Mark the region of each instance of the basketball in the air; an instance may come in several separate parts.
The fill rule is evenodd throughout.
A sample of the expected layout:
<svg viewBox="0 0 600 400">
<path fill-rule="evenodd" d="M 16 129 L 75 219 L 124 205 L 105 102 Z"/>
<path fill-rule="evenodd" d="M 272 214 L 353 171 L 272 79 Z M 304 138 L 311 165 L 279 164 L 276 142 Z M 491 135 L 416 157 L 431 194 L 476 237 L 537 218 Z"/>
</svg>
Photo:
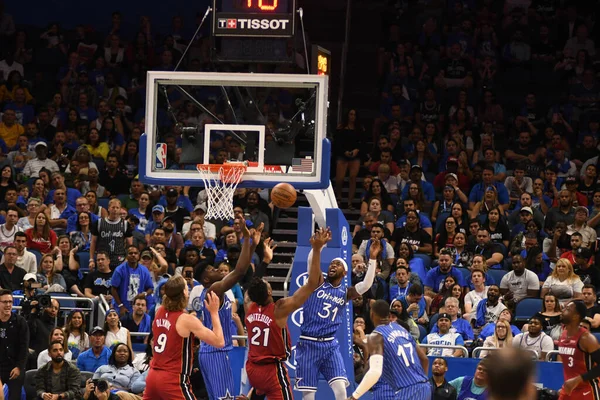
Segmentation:
<svg viewBox="0 0 600 400">
<path fill-rule="evenodd" d="M 279 183 L 272 189 L 271 194 L 271 199 L 275 206 L 279 208 L 287 208 L 292 206 L 296 203 L 297 195 L 295 188 L 291 185 L 287 183 Z"/>
</svg>

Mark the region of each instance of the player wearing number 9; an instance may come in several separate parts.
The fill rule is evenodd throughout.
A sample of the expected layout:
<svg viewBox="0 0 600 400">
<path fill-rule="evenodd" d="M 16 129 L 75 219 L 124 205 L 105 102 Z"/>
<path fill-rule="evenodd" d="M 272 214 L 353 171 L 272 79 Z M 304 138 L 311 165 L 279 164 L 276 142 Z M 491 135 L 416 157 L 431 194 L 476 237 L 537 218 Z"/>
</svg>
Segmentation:
<svg viewBox="0 0 600 400">
<path fill-rule="evenodd" d="M 382 245 L 380 241 L 374 239 L 371 244 L 369 265 L 364 280 L 353 287 L 347 288 L 343 286 L 343 280 L 348 271 L 347 262 L 341 258 L 335 258 L 330 262 L 326 277 L 319 275 L 319 286 L 312 292 L 303 309 L 303 323 L 300 329 L 300 334 L 296 349 L 296 379 L 295 386 L 297 390 L 302 391 L 304 400 L 314 400 L 320 373 L 324 376 L 334 393 L 335 400 L 346 400 L 346 388 L 349 384 L 338 342 L 335 336 L 337 331 L 343 320 L 344 309 L 348 301 L 358 297 L 371 288 L 375 276 L 377 265 L 377 256 L 381 253 Z M 308 266 L 312 265 L 313 249 L 308 255 Z"/>
<path fill-rule="evenodd" d="M 212 330 L 208 329 L 196 317 L 185 312 L 189 295 L 187 284 L 182 276 L 173 276 L 164 285 L 165 294 L 162 305 L 157 309 L 152 328 L 154 339 L 154 354 L 146 382 L 146 388 L 144 394 L 144 400 L 150 400 L 195 399 L 189 381 L 193 359 L 192 346 L 193 336 L 198 337 L 201 341 L 218 348 L 224 346 L 225 342 L 221 325 L 218 317 L 219 305 L 219 297 L 213 293 L 209 293 L 206 297 L 206 307 L 213 319 Z"/>
<path fill-rule="evenodd" d="M 318 286 L 322 278 L 320 266 L 320 251 L 331 239 L 331 230 L 321 228 L 312 236 L 310 240 L 314 254 L 309 269 L 308 281 L 292 295 L 274 302 L 270 284 L 263 279 L 258 277 L 253 278 L 246 293 L 244 301 L 247 328 L 249 336 L 249 349 L 246 370 L 249 382 L 258 395 L 265 395 L 270 400 L 293 400 L 293 394 L 285 362 L 289 358 L 291 351 L 291 343 L 287 323 L 288 316 L 301 307 Z"/>
</svg>

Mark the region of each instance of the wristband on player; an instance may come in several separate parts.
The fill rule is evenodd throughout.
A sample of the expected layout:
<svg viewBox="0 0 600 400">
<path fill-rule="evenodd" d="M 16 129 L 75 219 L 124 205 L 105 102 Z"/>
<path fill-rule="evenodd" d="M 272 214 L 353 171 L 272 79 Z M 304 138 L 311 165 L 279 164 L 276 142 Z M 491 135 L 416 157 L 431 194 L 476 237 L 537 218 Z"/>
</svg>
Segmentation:
<svg viewBox="0 0 600 400">
<path fill-rule="evenodd" d="M 125 304 L 121 303 L 119 304 L 118 305 L 119 309 L 120 308 L 124 306 L 124 305 Z"/>
</svg>

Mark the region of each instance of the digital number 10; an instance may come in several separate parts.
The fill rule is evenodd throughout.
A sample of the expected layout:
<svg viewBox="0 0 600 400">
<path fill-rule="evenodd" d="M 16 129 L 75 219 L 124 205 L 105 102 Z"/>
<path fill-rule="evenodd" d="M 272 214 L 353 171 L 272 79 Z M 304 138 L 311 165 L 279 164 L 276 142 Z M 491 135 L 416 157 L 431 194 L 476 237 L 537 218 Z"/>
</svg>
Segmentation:
<svg viewBox="0 0 600 400">
<path fill-rule="evenodd" d="M 276 9 L 277 9 L 278 4 L 278 0 L 272 0 L 273 3 L 271 5 L 265 4 L 263 4 L 263 0 L 258 0 L 258 8 L 259 8 L 264 11 L 272 11 Z M 253 4 L 253 0 L 247 0 L 247 6 L 248 8 L 252 8 Z"/>
</svg>

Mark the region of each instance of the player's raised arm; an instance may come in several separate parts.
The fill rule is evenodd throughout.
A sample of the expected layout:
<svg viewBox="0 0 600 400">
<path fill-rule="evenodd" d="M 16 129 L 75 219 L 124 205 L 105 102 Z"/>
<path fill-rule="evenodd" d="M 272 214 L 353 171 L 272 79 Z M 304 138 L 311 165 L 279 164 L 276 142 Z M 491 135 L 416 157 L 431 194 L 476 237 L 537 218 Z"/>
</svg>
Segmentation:
<svg viewBox="0 0 600 400">
<path fill-rule="evenodd" d="M 580 384 L 583 382 L 591 381 L 596 378 L 600 377 L 600 345 L 594 335 L 588 332 L 584 332 L 579 339 L 579 346 L 581 350 L 590 355 L 594 365 L 588 372 L 565 381 L 561 390 L 565 392 L 565 394 L 570 395 L 573 390 Z"/>
<path fill-rule="evenodd" d="M 356 400 L 358 399 L 372 388 L 381 376 L 383 369 L 383 357 L 384 351 L 383 336 L 373 333 L 368 336 L 368 345 L 370 357 L 369 358 L 369 369 L 352 395 L 347 400 Z"/>
<path fill-rule="evenodd" d="M 261 224 L 257 229 L 248 230 L 245 220 L 240 218 L 240 223 L 242 228 L 242 232 L 244 240 L 240 256 L 234 269 L 220 281 L 212 284 L 209 290 L 215 292 L 220 297 L 224 293 L 229 290 L 245 276 L 252 260 L 252 255 L 261 239 L 261 235 L 265 224 Z"/>
<path fill-rule="evenodd" d="M 347 298 L 350 300 L 354 299 L 365 293 L 372 287 L 376 274 L 376 269 L 378 265 L 377 257 L 381 253 L 382 249 L 382 243 L 377 239 L 372 239 L 371 244 L 369 251 L 369 263 L 367 271 L 363 280 L 354 286 L 349 288 L 347 292 Z"/>
<path fill-rule="evenodd" d="M 301 307 L 315 290 L 316 290 L 323 281 L 323 275 L 321 271 L 321 251 L 331 239 L 331 229 L 320 228 L 310 239 L 311 246 L 314 253 L 311 258 L 311 262 L 309 266 L 309 274 L 308 279 L 305 284 L 296 291 L 292 296 L 281 299 L 276 303 L 274 312 L 277 322 L 280 327 L 285 327 L 287 318 L 291 313 Z"/>
<path fill-rule="evenodd" d="M 183 323 L 180 331 L 178 323 L 177 330 L 181 336 L 185 337 L 189 336 L 189 333 L 193 333 L 199 340 L 217 348 L 221 348 L 225 346 L 225 341 L 221 324 L 218 313 L 220 305 L 219 297 L 213 292 L 207 293 L 205 303 L 207 308 L 210 313 L 213 326 L 212 330 L 206 328 L 198 318 L 189 314 L 182 314 L 180 317 Z"/>
</svg>

